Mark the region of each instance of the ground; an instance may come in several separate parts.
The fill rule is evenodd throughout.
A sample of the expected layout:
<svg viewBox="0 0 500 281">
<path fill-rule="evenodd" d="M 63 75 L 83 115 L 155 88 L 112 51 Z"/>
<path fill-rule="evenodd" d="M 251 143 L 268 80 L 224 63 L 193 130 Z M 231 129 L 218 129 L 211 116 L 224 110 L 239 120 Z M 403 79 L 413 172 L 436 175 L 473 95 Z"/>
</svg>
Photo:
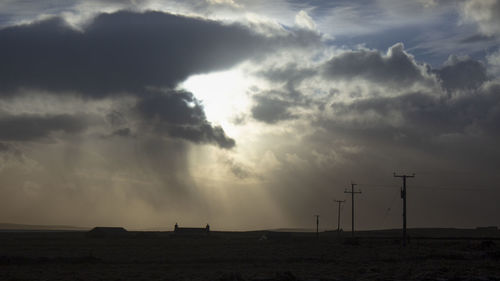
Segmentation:
<svg viewBox="0 0 500 281">
<path fill-rule="evenodd" d="M 439 280 L 500 280 L 500 241 L 495 238 L 481 238 L 411 239 L 408 247 L 402 247 L 399 239 L 363 235 L 354 244 L 346 237 L 340 238 L 334 233 L 321 233 L 319 237 L 312 233 L 296 233 L 280 235 L 268 235 L 263 240 L 265 232 L 213 232 L 207 237 L 176 237 L 170 232 L 134 232 L 125 237 L 90 238 L 85 236 L 85 232 L 2 232 L 0 236 L 0 280 L 229 280 Z"/>
</svg>

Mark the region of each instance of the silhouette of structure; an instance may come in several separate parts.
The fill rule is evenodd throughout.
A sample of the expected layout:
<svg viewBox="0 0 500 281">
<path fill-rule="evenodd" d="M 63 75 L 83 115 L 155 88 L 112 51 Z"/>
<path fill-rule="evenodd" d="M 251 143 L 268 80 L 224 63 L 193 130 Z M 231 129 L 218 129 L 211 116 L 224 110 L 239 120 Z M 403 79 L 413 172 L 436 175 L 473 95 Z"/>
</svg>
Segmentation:
<svg viewBox="0 0 500 281">
<path fill-rule="evenodd" d="M 351 191 L 349 191 L 345 190 L 344 193 L 350 193 L 352 197 L 352 232 L 351 234 L 353 239 L 354 237 L 355 228 L 354 219 L 355 215 L 354 214 L 354 196 L 355 194 L 359 194 L 362 192 L 360 191 L 354 191 L 354 186 L 357 184 L 351 183 Z"/>
<path fill-rule="evenodd" d="M 208 235 L 210 232 L 210 228 L 209 224 L 205 225 L 207 226 L 203 228 L 187 227 L 179 227 L 177 223 L 176 223 L 174 227 L 174 234 L 176 235 L 189 236 L 201 236 Z"/>
<path fill-rule="evenodd" d="M 128 235 L 128 231 L 122 227 L 95 227 L 86 234 L 87 237 L 97 238 L 114 237 L 120 237 Z"/>
<path fill-rule="evenodd" d="M 341 204 L 345 202 L 345 200 L 333 200 L 338 203 L 338 219 L 337 223 L 338 225 L 337 232 L 339 236 L 340 234 L 340 219 L 341 215 L 340 217 L 341 209 Z"/>
<path fill-rule="evenodd" d="M 403 247 L 406 246 L 407 242 L 407 224 L 406 205 L 406 179 L 415 177 L 415 176 L 414 172 L 411 176 L 409 175 L 396 175 L 396 173 L 393 174 L 394 177 L 398 177 L 403 179 L 403 186 L 401 192 L 401 197 L 403 200 L 403 222 L 402 241 Z"/>
</svg>

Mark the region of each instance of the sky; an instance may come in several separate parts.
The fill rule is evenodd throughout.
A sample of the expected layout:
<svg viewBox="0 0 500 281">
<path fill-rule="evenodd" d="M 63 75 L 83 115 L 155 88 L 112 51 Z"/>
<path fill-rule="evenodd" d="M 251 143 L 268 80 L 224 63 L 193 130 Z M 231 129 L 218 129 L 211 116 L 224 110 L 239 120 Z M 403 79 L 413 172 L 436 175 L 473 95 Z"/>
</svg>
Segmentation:
<svg viewBox="0 0 500 281">
<path fill-rule="evenodd" d="M 393 173 L 415 175 L 407 180 L 408 227 L 473 227 L 500 224 L 500 0 L 308 0 L 204 0 L 61 1 L 5 0 L 0 2 L 0 222 L 84 226 L 121 226 L 131 229 L 173 228 L 175 222 L 182 226 L 209 226 L 221 230 L 246 230 L 288 228 L 314 228 L 319 213 L 321 229 L 337 229 L 337 206 L 334 200 L 347 200 L 342 207 L 342 228 L 350 231 L 351 199 L 345 190 L 356 184 L 356 229 L 381 229 L 402 227 L 401 178 L 395 178 Z"/>
</svg>

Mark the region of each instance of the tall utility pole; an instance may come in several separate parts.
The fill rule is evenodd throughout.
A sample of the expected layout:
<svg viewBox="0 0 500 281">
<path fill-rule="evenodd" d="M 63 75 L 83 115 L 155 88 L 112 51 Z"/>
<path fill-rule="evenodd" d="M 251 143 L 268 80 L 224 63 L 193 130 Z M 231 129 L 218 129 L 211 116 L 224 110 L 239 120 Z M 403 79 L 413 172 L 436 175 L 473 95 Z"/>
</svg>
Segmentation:
<svg viewBox="0 0 500 281">
<path fill-rule="evenodd" d="M 340 216 L 341 208 L 341 204 L 345 202 L 345 200 L 333 200 L 338 203 L 338 226 L 337 231 L 339 236 L 340 234 Z"/>
<path fill-rule="evenodd" d="M 406 246 L 407 240 L 407 224 L 406 205 L 406 179 L 415 177 L 415 176 L 414 172 L 411 176 L 409 175 L 396 175 L 396 173 L 393 174 L 394 177 L 398 177 L 403 179 L 403 186 L 401 192 L 401 197 L 403 200 L 403 234 L 402 232 L 403 237 L 402 242 L 403 240 L 403 247 Z"/>
<path fill-rule="evenodd" d="M 320 215 L 315 215 L 316 217 L 316 236 L 319 237 L 319 219 Z"/>
<path fill-rule="evenodd" d="M 345 190 L 344 193 L 351 193 L 352 199 L 352 238 L 354 238 L 354 230 L 355 232 L 354 225 L 355 225 L 354 222 L 354 196 L 355 194 L 359 194 L 362 192 L 360 191 L 354 191 L 354 186 L 357 184 L 351 183 L 351 191 L 349 191 Z"/>
</svg>

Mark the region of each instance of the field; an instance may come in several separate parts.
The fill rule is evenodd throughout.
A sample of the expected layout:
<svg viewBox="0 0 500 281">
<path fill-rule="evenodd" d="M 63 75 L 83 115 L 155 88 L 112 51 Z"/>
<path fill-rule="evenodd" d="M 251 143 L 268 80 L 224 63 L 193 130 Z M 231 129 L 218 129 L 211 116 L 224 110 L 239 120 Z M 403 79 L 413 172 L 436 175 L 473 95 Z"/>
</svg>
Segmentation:
<svg viewBox="0 0 500 281">
<path fill-rule="evenodd" d="M 396 237 L 390 238 L 384 232 L 361 232 L 356 244 L 346 237 L 340 238 L 334 233 L 320 233 L 319 238 L 313 233 L 291 233 L 269 234 L 263 239 L 264 232 L 212 232 L 208 237 L 175 237 L 169 232 L 133 232 L 124 237 L 89 238 L 82 232 L 0 232 L 0 280 L 261 280 L 465 280 L 500 280 L 500 241 L 498 237 L 482 238 L 475 237 L 463 238 L 418 239 L 415 235 L 404 249 Z"/>
</svg>

